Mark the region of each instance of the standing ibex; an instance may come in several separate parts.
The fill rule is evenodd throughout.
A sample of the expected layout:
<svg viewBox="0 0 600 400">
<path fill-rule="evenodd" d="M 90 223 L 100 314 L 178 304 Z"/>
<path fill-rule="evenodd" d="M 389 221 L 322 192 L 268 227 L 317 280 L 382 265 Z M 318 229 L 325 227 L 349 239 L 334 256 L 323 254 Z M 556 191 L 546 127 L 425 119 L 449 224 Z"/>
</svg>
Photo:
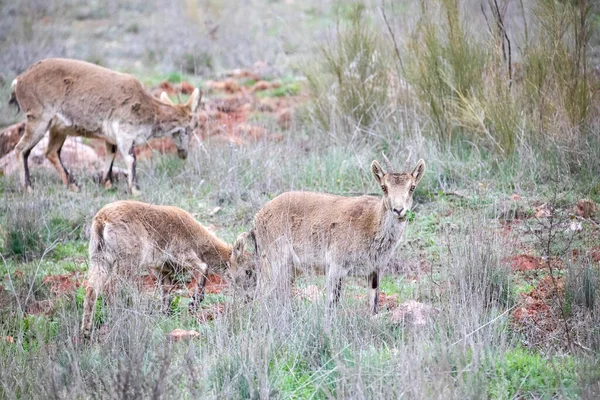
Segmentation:
<svg viewBox="0 0 600 400">
<path fill-rule="evenodd" d="M 254 276 L 252 255 L 244 250 L 248 233 L 241 233 L 232 247 L 208 231 L 189 214 L 178 207 L 152 205 L 135 201 L 116 201 L 105 206 L 94 217 L 91 228 L 89 248 L 90 264 L 82 324 L 83 335 L 88 338 L 91 332 L 92 318 L 97 297 L 108 282 L 120 279 L 132 280 L 142 272 L 153 271 L 158 275 L 163 295 L 163 309 L 167 309 L 169 304 L 169 289 L 171 276 L 175 273 L 186 271 L 192 274 L 198 283 L 191 306 L 196 307 L 203 300 L 206 275 L 208 271 L 229 275 L 227 279 L 235 286 L 235 282 L 246 282 Z"/>
<path fill-rule="evenodd" d="M 383 155 L 388 171 L 383 170 L 377 161 L 372 162 L 371 169 L 374 177 L 383 192 L 383 198 L 372 196 L 349 197 L 313 192 L 289 192 L 279 195 L 268 203 L 256 214 L 253 234 L 263 263 L 259 278 L 263 290 L 272 290 L 279 285 L 286 287 L 293 279 L 296 272 L 317 267 L 326 271 L 326 298 L 329 306 L 338 302 L 344 276 L 350 274 L 369 277 L 371 289 L 371 306 L 374 313 L 378 312 L 379 282 L 380 269 L 387 264 L 400 239 L 406 224 L 407 212 L 412 208 L 414 191 L 425 170 L 425 161 L 419 160 L 413 172 L 394 173 L 391 162 Z"/>
<path fill-rule="evenodd" d="M 21 172 L 22 185 L 28 190 L 32 190 L 28 165 L 28 155 L 48 130 L 50 135 L 46 156 L 56 169 L 65 185 L 69 185 L 76 190 L 77 186 L 60 160 L 60 150 L 67 136 L 83 136 L 100 138 L 106 140 L 106 151 L 103 181 L 108 188 L 111 184 L 111 172 L 117 148 L 127 164 L 129 190 L 134 193 L 138 192 L 135 170 L 136 159 L 133 145 L 144 143 L 151 138 L 172 135 L 181 158 L 186 158 L 190 131 L 192 127 L 192 115 L 200 104 L 200 91 L 196 88 L 186 104 L 176 105 L 166 99 L 164 93 L 160 100 L 150 95 L 135 77 L 82 61 L 65 59 L 46 59 L 35 64 L 13 81 L 10 103 L 15 104 L 25 112 L 27 120 L 24 135 L 16 146 Z"/>
</svg>

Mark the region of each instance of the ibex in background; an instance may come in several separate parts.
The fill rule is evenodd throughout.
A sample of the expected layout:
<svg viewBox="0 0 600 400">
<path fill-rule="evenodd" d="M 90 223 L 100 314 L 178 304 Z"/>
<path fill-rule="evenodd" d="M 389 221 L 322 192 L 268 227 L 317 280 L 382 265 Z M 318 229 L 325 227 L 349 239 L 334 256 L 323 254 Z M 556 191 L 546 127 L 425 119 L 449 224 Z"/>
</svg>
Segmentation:
<svg viewBox="0 0 600 400">
<path fill-rule="evenodd" d="M 184 271 L 190 272 L 198 283 L 191 306 L 196 308 L 204 297 L 204 288 L 208 271 L 219 273 L 235 286 L 236 282 L 246 282 L 254 276 L 254 261 L 252 255 L 244 250 L 248 233 L 241 233 L 232 247 L 208 231 L 189 214 L 178 207 L 152 205 L 135 201 L 116 201 L 105 206 L 94 216 L 91 228 L 89 248 L 90 263 L 82 323 L 82 332 L 84 337 L 90 337 L 92 320 L 97 297 L 108 282 L 117 279 L 134 280 L 141 272 L 152 271 L 158 275 L 163 297 L 163 309 L 168 309 L 170 280 L 172 275 Z"/>
<path fill-rule="evenodd" d="M 263 290 L 274 290 L 279 285 L 286 287 L 294 279 L 296 272 L 317 267 L 326 270 L 326 302 L 330 307 L 338 302 L 344 277 L 348 275 L 368 276 L 371 289 L 370 301 L 373 313 L 378 312 L 379 282 L 380 270 L 388 263 L 393 251 L 399 242 L 406 224 L 407 214 L 413 203 L 413 194 L 425 170 L 425 163 L 421 158 L 412 172 L 394 172 L 391 162 L 383 155 L 388 171 L 384 170 L 377 161 L 372 161 L 371 170 L 383 193 L 382 199 L 374 196 L 346 197 L 331 194 L 308 192 L 289 192 L 281 194 L 269 202 L 256 214 L 253 234 L 262 263 L 259 279 Z"/>
<path fill-rule="evenodd" d="M 166 95 L 161 96 L 162 101 L 151 96 L 135 77 L 82 61 L 65 59 L 46 59 L 35 64 L 13 81 L 10 103 L 19 106 L 25 113 L 27 119 L 25 133 L 15 148 L 19 162 L 22 184 L 27 190 L 31 190 L 28 158 L 32 148 L 39 142 L 48 130 L 50 135 L 46 156 L 56 169 L 65 185 L 69 185 L 76 191 L 77 186 L 62 163 L 60 156 L 60 150 L 67 136 L 81 136 L 99 138 L 106 140 L 106 152 L 103 179 L 105 185 L 110 188 L 112 179 L 111 173 L 117 147 L 127 165 L 129 191 L 135 194 L 138 190 L 135 167 L 136 163 L 133 145 L 144 143 L 151 138 L 172 135 L 181 158 L 186 158 L 190 132 L 192 128 L 192 115 L 200 104 L 200 91 L 196 88 L 186 104 L 177 105 L 165 100 Z"/>
</svg>

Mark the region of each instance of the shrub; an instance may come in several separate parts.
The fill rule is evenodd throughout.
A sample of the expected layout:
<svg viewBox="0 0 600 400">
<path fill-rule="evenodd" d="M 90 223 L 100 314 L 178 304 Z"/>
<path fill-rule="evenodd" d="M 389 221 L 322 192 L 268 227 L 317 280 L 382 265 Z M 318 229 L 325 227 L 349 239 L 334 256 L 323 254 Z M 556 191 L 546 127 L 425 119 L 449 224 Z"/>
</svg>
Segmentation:
<svg viewBox="0 0 600 400">
<path fill-rule="evenodd" d="M 310 92 L 314 103 L 311 108 L 312 117 L 324 131 L 330 132 L 340 130 L 352 131 L 356 128 L 367 129 L 383 119 L 389 107 L 388 90 L 390 79 L 389 54 L 380 33 L 374 29 L 362 3 L 354 3 L 346 9 L 347 20 L 339 22 L 335 39 L 320 47 L 316 63 L 307 67 L 305 72 Z"/>
</svg>

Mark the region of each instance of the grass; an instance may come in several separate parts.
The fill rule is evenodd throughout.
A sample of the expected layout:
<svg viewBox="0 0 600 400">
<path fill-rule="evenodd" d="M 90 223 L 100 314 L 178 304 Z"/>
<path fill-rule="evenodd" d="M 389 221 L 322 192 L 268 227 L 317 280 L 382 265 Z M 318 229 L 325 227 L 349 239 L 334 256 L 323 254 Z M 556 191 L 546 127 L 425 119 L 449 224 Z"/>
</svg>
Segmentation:
<svg viewBox="0 0 600 400">
<path fill-rule="evenodd" d="M 286 305 L 260 299 L 245 305 L 228 292 L 207 295 L 200 309 L 204 313 L 221 304 L 225 310 L 211 321 L 197 320 L 188 310 L 189 297 L 174 293 L 170 315 L 161 312 L 158 292 L 127 285 L 97 301 L 94 341 L 84 342 L 78 337 L 85 291 L 79 286 L 57 295 L 50 281 L 61 276 L 84 278 L 91 218 L 104 204 L 128 197 L 123 180 L 109 192 L 93 181 L 88 171 L 74 171 L 81 188 L 79 194 L 64 190 L 54 172 L 33 171 L 34 196 L 19 192 L 17 179 L 3 176 L 0 182 L 0 398 L 270 398 L 574 398 L 594 394 L 600 381 L 598 316 L 599 276 L 593 250 L 600 248 L 599 217 L 579 220 L 573 210 L 579 198 L 600 201 L 598 109 L 594 105 L 596 81 L 588 69 L 594 53 L 574 44 L 576 29 L 598 19 L 579 15 L 573 5 L 539 0 L 523 16 L 506 13 L 516 63 L 524 69 L 508 87 L 506 66 L 496 37 L 464 2 L 438 0 L 423 12 L 417 5 L 367 2 L 324 4 L 312 2 L 274 3 L 247 6 L 227 1 L 199 7 L 154 7 L 136 3 L 97 14 L 95 6 L 88 8 L 90 15 L 125 20 L 123 38 L 153 43 L 151 52 L 144 43 L 131 57 L 145 60 L 139 68 L 129 57 L 100 49 L 97 54 L 80 54 L 112 67 L 135 72 L 149 86 L 163 81 L 200 83 L 225 68 L 250 66 L 260 58 L 275 65 L 264 75 L 281 80 L 282 86 L 260 94 L 271 97 L 299 95 L 308 99 L 298 123 L 277 142 L 263 139 L 240 146 L 207 140 L 201 148 L 192 148 L 186 162 L 160 153 L 138 164 L 138 176 L 143 192 L 139 200 L 182 207 L 228 242 L 252 227 L 254 214 L 271 198 L 287 190 L 311 190 L 345 195 L 380 194 L 368 166 L 384 152 L 399 169 L 411 148 L 413 159 L 425 158 L 428 171 L 418 187 L 408 229 L 381 280 L 381 290 L 396 303 L 414 300 L 431 305 L 439 311 L 421 327 L 394 322 L 392 309 L 372 318 L 367 309 L 368 290 L 363 277 L 348 277 L 339 309 L 328 314 L 323 299 L 294 298 Z M 51 49 L 61 39 L 51 31 L 57 11 L 31 9 L 17 12 L 14 22 L 39 12 L 50 19 L 21 33 L 12 21 L 7 29 L 20 51 L 0 42 L 19 63 L 4 63 L 3 79 L 40 54 L 74 54 L 70 44 L 57 53 Z M 564 264 L 560 270 L 513 271 L 509 257 L 516 255 L 545 256 L 544 249 Z M 544 218 L 535 216 L 538 206 L 550 202 L 555 208 L 557 229 L 553 237 Z M 198 340 L 172 342 L 166 335 L 176 327 L 200 332 Z M 566 289 L 541 300 L 534 296 L 551 276 Z M 299 289 L 315 284 L 323 293 L 325 277 L 308 275 L 295 282 Z M 161 13 L 160 32 L 148 24 L 152 19 L 131 16 Z M 531 303 L 546 310 L 521 321 L 516 316 L 532 311 Z M 582 224 L 582 230 L 573 235 L 567 226 L 573 220 Z M 95 34 L 106 39 L 115 33 L 100 27 Z M 0 108 L 3 122 L 12 118 L 6 109 Z M 73 6 L 65 13 L 87 11 Z M 562 33 L 553 22 L 564 22 Z M 306 84 L 296 76 L 306 73 Z"/>
</svg>

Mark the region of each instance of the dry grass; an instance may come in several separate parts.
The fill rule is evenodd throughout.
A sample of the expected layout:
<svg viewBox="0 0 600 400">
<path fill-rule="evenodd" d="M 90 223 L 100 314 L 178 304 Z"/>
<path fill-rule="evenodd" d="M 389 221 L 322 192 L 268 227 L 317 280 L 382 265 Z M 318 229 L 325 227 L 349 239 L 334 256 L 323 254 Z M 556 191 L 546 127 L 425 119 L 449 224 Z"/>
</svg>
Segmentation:
<svg viewBox="0 0 600 400">
<path fill-rule="evenodd" d="M 600 247 L 599 215 L 578 220 L 572 210 L 580 197 L 600 201 L 599 139 L 596 79 L 575 34 L 597 22 L 594 8 L 583 21 L 577 7 L 541 0 L 522 14 L 517 6 L 503 14 L 516 65 L 511 85 L 497 29 L 489 32 L 477 4 L 439 0 L 415 6 L 384 4 L 389 30 L 383 19 L 379 1 L 356 4 L 287 3 L 187 2 L 174 6 L 160 2 L 82 6 L 80 2 L 54 3 L 22 2 L 16 17 L 0 27 L 14 42 L 0 41 L 0 48 L 28 56 L 2 72 L 4 81 L 36 55 L 54 54 L 52 46 L 65 44 L 55 22 L 62 11 L 101 26 L 59 53 L 70 56 L 82 46 L 86 54 L 111 67 L 129 69 L 140 59 L 151 74 L 161 70 L 203 75 L 265 59 L 290 74 L 300 56 L 308 54 L 314 63 L 307 77 L 311 91 L 307 113 L 276 142 L 264 138 L 241 145 L 210 141 L 192 149 L 185 163 L 170 155 L 158 155 L 138 165 L 143 201 L 183 207 L 228 242 L 252 226 L 252 216 L 267 201 L 285 190 L 312 190 L 349 195 L 379 192 L 368 167 L 383 149 L 396 165 L 406 159 L 406 148 L 427 161 L 428 170 L 415 195 L 415 215 L 382 285 L 392 309 L 397 301 L 416 300 L 433 306 L 440 311 L 421 328 L 393 324 L 387 312 L 373 319 L 367 312 L 364 280 L 349 279 L 338 311 L 328 315 L 323 301 L 295 297 L 286 305 L 260 298 L 247 305 L 228 293 L 208 295 L 202 315 L 214 317 L 198 320 L 187 312 L 185 296 L 176 298 L 172 316 L 162 315 L 155 291 L 128 287 L 117 288 L 115 297 L 100 300 L 94 341 L 86 344 L 78 339 L 83 293 L 78 286 L 87 268 L 87 244 L 90 219 L 105 203 L 126 197 L 123 181 L 112 192 L 98 186 L 86 171 L 73 171 L 81 186 L 79 194 L 65 191 L 54 172 L 34 171 L 35 196 L 20 193 L 16 177 L 0 177 L 0 234 L 0 398 L 401 398 L 553 398 L 574 398 L 594 392 L 599 378 L 598 273 L 593 251 Z M 563 289 L 540 300 L 541 283 L 552 279 L 546 270 L 514 271 L 507 260 L 520 253 L 541 261 L 544 238 L 552 238 L 547 255 L 563 260 L 555 278 L 565 276 Z M 552 205 L 561 214 L 561 234 L 556 236 L 531 219 L 553 190 L 562 194 Z M 94 56 L 88 43 L 105 42 L 126 31 L 120 51 L 99 50 Z M 172 343 L 165 334 L 176 328 L 196 330 L 200 339 Z M 44 277 L 65 276 L 74 287 L 58 294 Z M 571 213 L 582 226 L 565 252 L 564 230 L 569 228 Z M 562 306 L 575 346 L 567 347 L 562 313 L 555 296 L 562 296 Z M 515 316 L 533 312 L 532 299 L 549 313 L 532 315 L 526 326 Z M 49 15 L 49 25 L 31 25 L 27 34 L 25 21 L 39 14 Z M 323 287 L 323 277 L 307 276 L 296 284 Z M 75 21 L 63 31 L 69 37 L 83 23 Z M 12 120 L 12 110 L 0 109 L 2 121 Z M 477 23 L 466 25 L 466 13 L 478 16 Z M 563 21 L 561 36 L 552 22 Z M 143 22 L 131 15 L 154 15 Z M 9 15 L 15 7 L 5 6 L 1 15 Z M 46 35 L 53 44 L 36 40 Z M 336 30 L 327 25 L 340 19 Z"/>
</svg>

